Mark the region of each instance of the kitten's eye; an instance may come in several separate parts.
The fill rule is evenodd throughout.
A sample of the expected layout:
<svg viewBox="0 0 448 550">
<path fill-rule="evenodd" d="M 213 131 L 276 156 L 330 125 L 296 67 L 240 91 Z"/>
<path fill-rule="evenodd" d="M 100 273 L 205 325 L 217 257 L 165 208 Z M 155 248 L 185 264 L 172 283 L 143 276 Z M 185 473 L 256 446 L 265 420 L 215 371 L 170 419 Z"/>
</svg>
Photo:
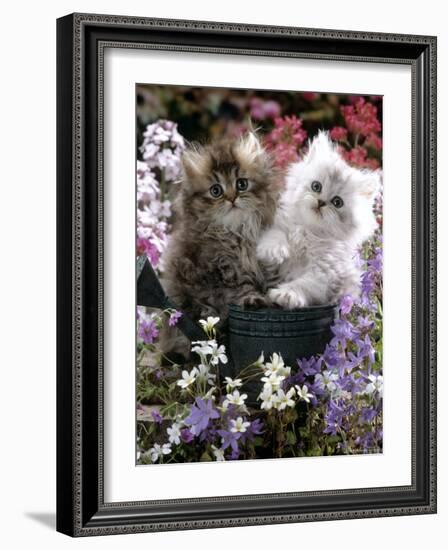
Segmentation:
<svg viewBox="0 0 448 550">
<path fill-rule="evenodd" d="M 337 208 L 341 208 L 342 207 L 344 203 L 342 199 L 338 196 L 336 196 L 331 199 L 332 204 Z"/>
<path fill-rule="evenodd" d="M 322 190 L 322 184 L 318 181 L 313 181 L 311 185 L 312 192 L 313 191 L 317 193 L 320 193 Z"/>
<path fill-rule="evenodd" d="M 210 193 L 213 198 L 217 198 L 221 197 L 223 193 L 223 189 L 221 185 L 219 184 L 215 184 L 211 186 L 209 190 Z"/>
<path fill-rule="evenodd" d="M 239 191 L 245 191 L 248 189 L 249 185 L 248 179 L 246 178 L 238 178 L 236 181 L 236 189 Z"/>
</svg>

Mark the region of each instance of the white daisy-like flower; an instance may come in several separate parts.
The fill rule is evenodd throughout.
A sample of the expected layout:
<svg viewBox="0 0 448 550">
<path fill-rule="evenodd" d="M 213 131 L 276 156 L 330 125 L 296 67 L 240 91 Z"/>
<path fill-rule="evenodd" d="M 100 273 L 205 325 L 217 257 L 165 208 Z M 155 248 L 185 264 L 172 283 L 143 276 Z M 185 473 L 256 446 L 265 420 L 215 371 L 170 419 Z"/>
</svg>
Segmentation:
<svg viewBox="0 0 448 550">
<path fill-rule="evenodd" d="M 273 353 L 273 354 L 270 359 L 270 362 L 265 363 L 265 372 L 268 376 L 274 373 L 277 373 L 278 370 L 284 366 L 284 362 L 282 357 L 281 354 Z"/>
<path fill-rule="evenodd" d="M 171 425 L 173 426 L 167 428 L 167 432 L 169 437 L 169 442 L 172 444 L 180 445 L 181 425 L 181 424 L 177 422 L 176 422 Z"/>
<path fill-rule="evenodd" d="M 225 377 L 226 387 L 228 393 L 230 393 L 231 390 L 238 388 L 242 386 L 242 380 L 237 378 L 238 379 L 233 379 L 229 377 Z"/>
<path fill-rule="evenodd" d="M 315 382 L 320 386 L 328 391 L 333 392 L 337 387 L 334 381 L 338 379 L 338 374 L 331 371 L 326 370 L 321 373 L 316 374 L 315 378 Z"/>
<path fill-rule="evenodd" d="M 231 419 L 231 426 L 230 431 L 233 433 L 244 433 L 250 425 L 250 422 L 244 421 L 242 417 L 238 417 L 237 419 Z"/>
<path fill-rule="evenodd" d="M 293 398 L 295 394 L 295 388 L 290 388 L 286 394 L 282 389 L 278 390 L 275 403 L 275 407 L 279 410 L 283 410 L 289 407 L 295 407 L 295 402 Z"/>
<path fill-rule="evenodd" d="M 214 402 L 216 399 L 215 395 L 213 395 L 217 388 L 216 386 L 212 386 L 206 393 L 203 398 L 204 400 L 208 399 L 212 399 Z"/>
<path fill-rule="evenodd" d="M 226 364 L 228 361 L 228 359 L 225 352 L 225 346 L 223 345 L 218 346 L 218 344 L 214 341 L 212 341 L 210 345 L 211 345 L 212 351 L 210 355 L 210 363 L 213 365 L 218 365 L 219 362 Z"/>
<path fill-rule="evenodd" d="M 308 386 L 304 384 L 301 388 L 300 385 L 296 385 L 295 387 L 297 391 L 297 396 L 302 400 L 309 403 L 310 402 L 310 398 L 314 398 L 313 394 L 308 392 Z"/>
<path fill-rule="evenodd" d="M 382 398 L 383 394 L 383 376 L 379 375 L 371 374 L 367 377 L 370 381 L 367 385 L 364 391 L 368 394 L 372 394 L 376 391 Z"/>
<path fill-rule="evenodd" d="M 265 385 L 262 392 L 259 394 L 258 399 L 262 401 L 261 402 L 260 408 L 263 409 L 268 410 L 272 409 L 275 405 L 276 401 L 276 396 L 273 392 L 271 386 Z"/>
<path fill-rule="evenodd" d="M 264 356 L 264 352 L 262 351 L 260 355 L 256 361 L 255 361 L 253 365 L 257 367 L 264 368 L 265 365 L 264 364 L 265 359 Z"/>
<path fill-rule="evenodd" d="M 198 371 L 196 367 L 195 367 L 189 372 L 185 370 L 182 371 L 182 379 L 181 379 L 177 381 L 177 385 L 181 387 L 183 389 L 185 389 L 195 382 Z"/>
<path fill-rule="evenodd" d="M 215 325 L 219 322 L 220 318 L 218 317 L 213 317 L 209 316 L 206 320 L 201 319 L 199 322 L 203 328 L 203 330 L 207 333 L 208 333 L 214 329 Z"/>
<path fill-rule="evenodd" d="M 221 449 L 216 447 L 215 445 L 211 445 L 212 451 L 216 461 L 225 461 L 224 452 L 225 451 Z"/>
<path fill-rule="evenodd" d="M 196 341 L 192 342 L 192 352 L 198 353 L 200 355 L 205 356 L 210 355 L 213 351 L 212 343 L 214 342 L 213 340 L 210 340 L 206 341 Z"/>
<path fill-rule="evenodd" d="M 171 453 L 171 447 L 168 443 L 161 445 L 157 443 L 156 443 L 149 451 L 152 462 L 155 462 L 165 455 L 167 455 Z"/>
<path fill-rule="evenodd" d="M 283 381 L 286 377 L 284 375 L 280 375 L 276 373 L 272 373 L 271 375 L 262 377 L 261 379 L 267 387 L 271 387 L 273 391 L 276 391 L 280 386 Z"/>
<path fill-rule="evenodd" d="M 234 390 L 230 395 L 230 393 L 226 395 L 226 398 L 223 403 L 223 409 L 227 409 L 230 404 L 232 404 L 236 406 L 243 406 L 245 405 L 245 401 L 248 397 L 247 394 L 240 394 L 238 390 Z"/>
<path fill-rule="evenodd" d="M 216 377 L 216 375 L 211 373 L 210 371 L 210 367 L 208 365 L 200 364 L 197 368 L 198 371 L 197 376 L 197 380 L 201 381 L 206 382 L 210 385 L 213 385 L 215 381 Z"/>
</svg>

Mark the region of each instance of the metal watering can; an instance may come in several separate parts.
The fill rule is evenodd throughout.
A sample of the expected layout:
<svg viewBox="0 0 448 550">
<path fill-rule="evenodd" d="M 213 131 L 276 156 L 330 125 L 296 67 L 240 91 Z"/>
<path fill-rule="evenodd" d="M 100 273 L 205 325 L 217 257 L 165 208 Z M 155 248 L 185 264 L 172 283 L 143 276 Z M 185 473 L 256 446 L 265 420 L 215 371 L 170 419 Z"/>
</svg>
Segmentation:
<svg viewBox="0 0 448 550">
<path fill-rule="evenodd" d="M 330 328 L 338 314 L 338 307 L 334 305 L 317 306 L 288 311 L 277 308 L 269 308 L 254 310 L 245 309 L 235 305 L 230 305 L 228 319 L 221 338 L 226 346 L 229 363 L 220 368 L 221 374 L 225 376 L 237 377 L 241 370 L 257 360 L 263 350 L 266 360 L 275 352 L 281 354 L 286 364 L 294 368 L 297 364 L 297 359 L 308 357 L 323 352 L 332 335 Z M 146 256 L 142 255 L 137 260 L 137 305 L 163 309 L 171 308 L 181 311 L 166 295 L 155 272 Z M 206 336 L 199 324 L 184 314 L 179 320 L 177 326 L 190 341 L 204 340 Z"/>
</svg>

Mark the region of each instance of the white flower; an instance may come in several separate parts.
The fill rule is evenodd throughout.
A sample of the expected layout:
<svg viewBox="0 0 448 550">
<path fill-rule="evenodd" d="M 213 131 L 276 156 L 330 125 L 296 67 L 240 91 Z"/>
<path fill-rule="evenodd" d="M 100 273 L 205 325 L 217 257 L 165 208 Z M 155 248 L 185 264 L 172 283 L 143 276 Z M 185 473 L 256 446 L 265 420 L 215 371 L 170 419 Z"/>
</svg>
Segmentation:
<svg viewBox="0 0 448 550">
<path fill-rule="evenodd" d="M 261 379 L 264 383 L 266 388 L 267 387 L 271 387 L 273 391 L 277 390 L 278 389 L 285 378 L 285 376 L 284 375 L 280 375 L 276 373 L 272 373 L 271 375 L 262 377 Z"/>
<path fill-rule="evenodd" d="M 265 368 L 265 372 L 268 376 L 274 373 L 275 373 L 284 366 L 284 362 L 282 358 L 281 354 L 274 353 L 271 357 L 271 361 L 266 363 Z"/>
<path fill-rule="evenodd" d="M 202 326 L 205 332 L 209 333 L 219 321 L 221 319 L 218 317 L 213 317 L 209 316 L 206 320 L 201 319 L 199 322 Z"/>
<path fill-rule="evenodd" d="M 258 399 L 262 401 L 261 405 L 260 406 L 261 409 L 269 410 L 274 406 L 276 401 L 276 397 L 273 393 L 272 391 L 272 387 L 270 386 L 265 385 L 263 390 L 258 397 Z"/>
<path fill-rule="evenodd" d="M 216 386 L 212 386 L 207 392 L 204 396 L 204 399 L 211 399 L 214 401 L 216 400 L 215 396 L 212 394 L 217 390 Z"/>
<path fill-rule="evenodd" d="M 276 375 L 286 377 L 290 376 L 291 372 L 291 367 L 287 366 L 282 366 L 284 367 L 279 368 Z"/>
<path fill-rule="evenodd" d="M 189 372 L 185 370 L 182 371 L 182 379 L 181 379 L 177 381 L 177 385 L 181 387 L 183 389 L 185 389 L 193 383 L 196 379 L 196 377 L 198 373 L 198 371 L 196 367 L 195 367 Z"/>
<path fill-rule="evenodd" d="M 209 366 L 204 364 L 200 364 L 197 368 L 198 372 L 197 376 L 197 380 L 207 382 L 209 385 L 213 385 L 216 377 L 216 375 L 211 373 L 210 371 L 210 367 Z"/>
<path fill-rule="evenodd" d="M 176 422 L 172 424 L 172 426 L 167 428 L 167 432 L 169 437 L 169 443 L 179 445 L 180 443 L 180 438 L 181 430 L 180 432 L 181 424 Z"/>
<path fill-rule="evenodd" d="M 238 417 L 235 421 L 235 419 L 231 419 L 231 426 L 230 431 L 234 433 L 244 433 L 250 425 L 250 422 L 244 421 L 242 417 Z"/>
<path fill-rule="evenodd" d="M 260 355 L 256 361 L 255 360 L 254 366 L 262 368 L 264 368 L 264 352 L 262 351 Z"/>
<path fill-rule="evenodd" d="M 217 446 L 213 445 L 211 446 L 213 454 L 217 462 L 218 461 L 225 461 L 224 452 L 225 451 L 221 449 L 216 447 Z"/>
<path fill-rule="evenodd" d="M 290 387 L 290 390 L 286 393 L 281 389 L 278 390 L 275 403 L 275 407 L 279 410 L 283 410 L 289 407 L 295 407 L 295 402 L 292 398 L 295 394 L 295 389 Z"/>
<path fill-rule="evenodd" d="M 196 352 L 200 355 L 206 356 L 212 353 L 213 351 L 212 344 L 215 341 L 211 340 L 207 340 L 209 341 L 196 341 L 192 342 L 193 347 L 192 348 L 192 352 Z"/>
<path fill-rule="evenodd" d="M 225 346 L 223 345 L 218 346 L 218 345 L 215 341 L 211 341 L 212 353 L 211 351 L 210 358 L 210 363 L 213 365 L 218 365 L 219 362 L 225 364 L 229 361 L 225 353 Z"/>
<path fill-rule="evenodd" d="M 209 340 L 205 341 L 198 341 L 192 342 L 193 346 L 191 351 L 197 353 L 204 358 L 210 355 L 210 363 L 213 365 L 217 365 L 220 361 L 223 363 L 227 363 L 228 359 L 225 352 L 225 346 L 223 345 L 218 346 L 216 340 Z"/>
<path fill-rule="evenodd" d="M 225 377 L 226 385 L 227 392 L 230 393 L 230 391 L 237 388 L 242 386 L 242 380 L 240 379 L 233 379 L 229 377 Z"/>
<path fill-rule="evenodd" d="M 245 402 L 247 398 L 247 394 L 240 394 L 238 390 L 234 390 L 232 394 L 227 394 L 225 399 L 223 403 L 223 409 L 227 409 L 230 404 L 232 404 L 236 406 L 244 406 Z"/>
<path fill-rule="evenodd" d="M 152 462 L 156 462 L 159 459 L 164 455 L 167 455 L 171 453 L 171 448 L 170 444 L 166 443 L 161 446 L 160 444 L 156 443 L 149 451 Z"/>
<path fill-rule="evenodd" d="M 285 366 L 283 359 L 281 354 L 274 353 L 271 357 L 271 362 L 266 363 L 264 367 L 264 372 L 266 376 L 270 376 L 274 374 L 278 376 L 282 376 L 286 377 L 290 375 L 291 371 L 291 367 Z"/>
<path fill-rule="evenodd" d="M 297 391 L 297 396 L 301 399 L 309 403 L 310 402 L 310 398 L 314 397 L 313 394 L 308 392 L 308 388 L 307 385 L 303 385 L 301 388 L 300 385 L 296 385 L 295 387 Z"/>
<path fill-rule="evenodd" d="M 324 389 L 328 389 L 331 393 L 335 391 L 337 387 L 334 381 L 338 379 L 338 374 L 327 370 L 326 370 L 321 373 L 315 375 L 315 382 Z"/>
<path fill-rule="evenodd" d="M 370 381 L 367 385 L 364 391 L 368 394 L 373 394 L 376 390 L 382 398 L 383 394 L 383 376 L 379 375 L 372 374 L 367 377 Z"/>
</svg>

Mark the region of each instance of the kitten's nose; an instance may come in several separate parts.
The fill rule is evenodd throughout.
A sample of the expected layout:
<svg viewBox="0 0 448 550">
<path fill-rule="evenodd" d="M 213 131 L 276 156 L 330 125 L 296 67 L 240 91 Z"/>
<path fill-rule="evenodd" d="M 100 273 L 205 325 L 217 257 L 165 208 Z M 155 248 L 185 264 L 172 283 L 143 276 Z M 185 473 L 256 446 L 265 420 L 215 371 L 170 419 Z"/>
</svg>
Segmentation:
<svg viewBox="0 0 448 550">
<path fill-rule="evenodd" d="M 318 207 L 319 209 L 324 206 L 325 206 L 326 203 L 320 199 L 318 199 Z"/>
</svg>

